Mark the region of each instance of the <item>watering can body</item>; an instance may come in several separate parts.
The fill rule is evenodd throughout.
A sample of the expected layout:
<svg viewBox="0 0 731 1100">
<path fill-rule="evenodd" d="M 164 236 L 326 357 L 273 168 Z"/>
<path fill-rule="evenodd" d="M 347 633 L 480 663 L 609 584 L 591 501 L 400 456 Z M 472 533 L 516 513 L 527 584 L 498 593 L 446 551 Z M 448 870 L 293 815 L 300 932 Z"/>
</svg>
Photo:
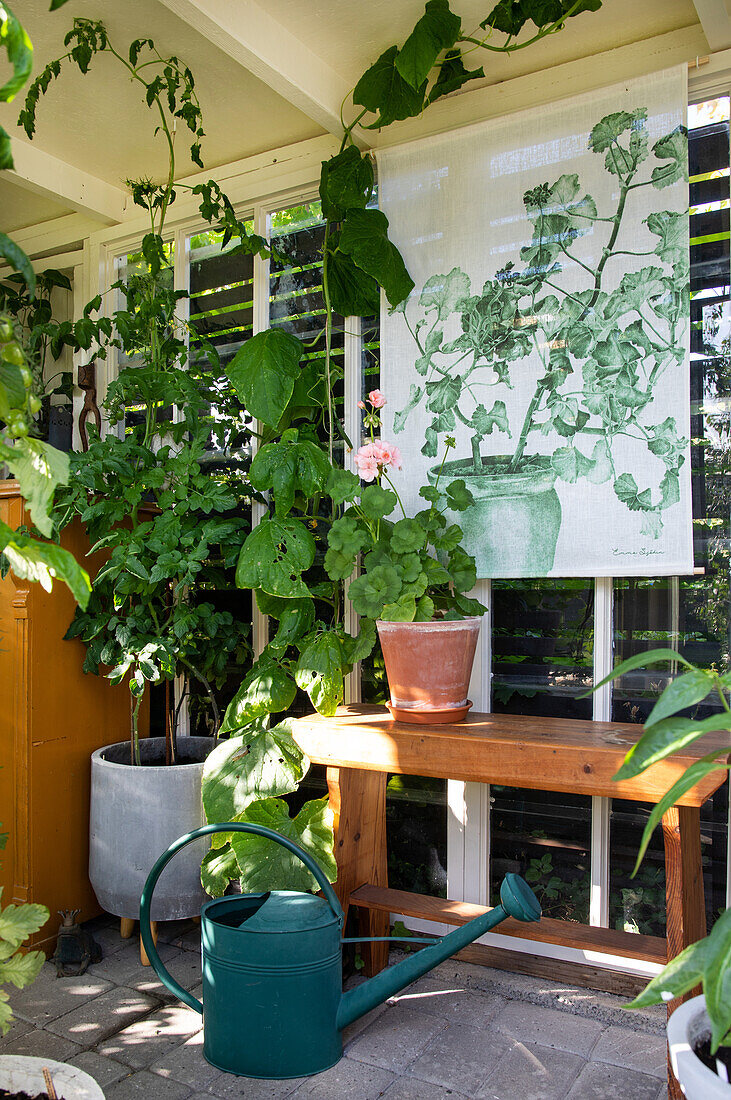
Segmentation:
<svg viewBox="0 0 731 1100">
<path fill-rule="evenodd" d="M 314 859 L 295 843 L 263 827 L 242 822 L 205 826 L 175 842 L 158 860 L 149 876 L 141 897 L 140 931 L 149 959 L 163 982 L 176 996 L 204 1015 L 204 1057 L 214 1066 L 229 1073 L 256 1078 L 277 1079 L 314 1075 L 331 1067 L 342 1057 L 342 1029 L 509 916 L 526 921 L 540 918 L 540 907 L 530 888 L 516 875 L 507 875 L 501 890 L 501 904 L 344 994 L 342 990 L 342 909 L 329 881 Z M 188 842 L 213 832 L 251 832 L 280 844 L 298 856 L 314 876 L 324 896 L 320 897 L 305 892 L 281 891 L 225 897 L 208 901 L 201 909 L 203 1005 L 166 972 L 151 937 L 150 908 L 154 886 L 168 861 Z"/>
</svg>

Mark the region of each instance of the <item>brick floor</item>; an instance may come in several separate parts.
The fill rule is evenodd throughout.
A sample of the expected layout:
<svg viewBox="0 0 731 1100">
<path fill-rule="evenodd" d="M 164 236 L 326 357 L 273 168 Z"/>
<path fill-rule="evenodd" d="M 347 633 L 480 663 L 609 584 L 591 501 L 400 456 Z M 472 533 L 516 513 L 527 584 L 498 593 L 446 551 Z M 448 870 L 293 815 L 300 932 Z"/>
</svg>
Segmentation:
<svg viewBox="0 0 731 1100">
<path fill-rule="evenodd" d="M 109 1100 L 275 1100 L 441 1100 L 590 1100 L 616 1096 L 626 1100 L 660 1100 L 665 1094 L 664 1010 L 660 1009 L 629 1015 L 622 1010 L 622 999 L 539 980 L 449 961 L 349 1028 L 344 1037 L 344 1057 L 335 1067 L 315 1077 L 285 1081 L 238 1078 L 207 1065 L 202 1055 L 201 1016 L 177 1002 L 139 961 L 138 939 L 121 941 L 117 923 L 106 917 L 89 925 L 104 950 L 104 958 L 83 977 L 56 979 L 53 967 L 47 963 L 33 987 L 10 994 L 18 1019 L 0 1048 L 0 1053 L 28 1053 L 68 1061 L 96 1077 Z M 179 981 L 199 995 L 199 934 L 191 921 L 161 927 L 160 953 Z M 242 1018 L 242 1042 L 246 1035 L 246 1021 Z"/>
</svg>

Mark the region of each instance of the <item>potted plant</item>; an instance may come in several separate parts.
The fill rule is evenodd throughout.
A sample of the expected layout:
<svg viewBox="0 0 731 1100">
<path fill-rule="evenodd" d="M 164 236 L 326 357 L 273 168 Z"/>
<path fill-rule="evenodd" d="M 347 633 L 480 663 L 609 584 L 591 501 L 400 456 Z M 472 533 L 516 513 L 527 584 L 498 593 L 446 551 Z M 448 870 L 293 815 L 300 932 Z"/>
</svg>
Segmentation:
<svg viewBox="0 0 731 1100">
<path fill-rule="evenodd" d="M 724 910 L 707 937 L 682 950 L 651 982 L 627 1008 L 639 1008 L 671 1001 L 702 985 L 703 993 L 680 1005 L 668 1019 L 668 1042 L 673 1070 L 688 1100 L 731 1099 L 731 952 L 731 909 Z M 631 779 L 655 763 L 694 742 L 707 733 L 720 730 L 731 731 L 731 710 L 728 696 L 731 689 L 731 672 L 701 669 L 670 648 L 641 653 L 617 665 L 593 690 L 634 670 L 671 661 L 684 670 L 668 682 L 646 720 L 641 738 L 629 752 L 614 779 Z M 731 762 L 717 759 L 722 754 L 715 750 L 691 765 L 653 808 L 644 830 L 633 875 L 637 872 L 654 830 L 665 812 L 700 780 L 715 770 L 729 770 Z M 721 712 L 702 719 L 682 717 L 681 712 L 697 706 L 711 696 L 721 704 Z"/>
<path fill-rule="evenodd" d="M 355 478 L 345 499 L 350 504 L 330 528 L 324 567 L 334 581 L 346 581 L 356 569 L 358 555 L 362 555 L 363 571 L 348 586 L 348 597 L 362 619 L 361 630 L 377 626 L 392 698 L 388 706 L 394 718 L 409 722 L 461 722 L 471 705 L 467 692 L 484 606 L 464 594 L 476 584 L 475 560 L 462 549 L 462 531 L 457 524 L 447 524 L 444 510 L 465 511 L 474 501 L 463 480 L 453 480 L 444 491 L 440 490 L 441 475 L 454 439 L 447 436 L 443 460 L 432 484 L 421 489 L 426 506 L 413 517 L 407 516 L 388 471 L 402 467 L 399 449 L 376 435 L 381 427 L 379 411 L 387 402 L 380 390 L 370 392 L 365 420 L 372 439 L 358 450 L 355 460 L 361 478 L 369 484 L 362 491 Z M 399 509 L 402 518 L 389 518 Z"/>
<path fill-rule="evenodd" d="M 479 577 L 493 576 L 504 555 L 504 531 L 521 532 L 511 544 L 511 569 L 519 576 L 546 575 L 552 570 L 562 513 L 556 482 L 610 484 L 617 499 L 640 518 L 643 533 L 658 538 L 665 512 L 680 500 L 679 474 L 685 445 L 674 416 L 659 417 L 650 403 L 664 376 L 681 362 L 688 305 L 688 254 L 681 230 L 688 215 L 672 211 L 653 212 L 646 220 L 647 240 L 629 246 L 620 234 L 625 220 L 645 188 L 663 188 L 687 176 L 687 133 L 680 128 L 659 138 L 649 150 L 645 108 L 604 117 L 590 132 L 588 148 L 601 157 L 614 184 L 605 208 L 583 189 L 578 175 L 565 175 L 525 192 L 523 201 L 533 240 L 520 251 L 521 266 L 511 261 L 477 289 L 460 268 L 428 278 L 417 301 L 406 300 L 397 306 L 414 341 L 415 371 L 408 402 L 394 417 L 394 432 L 402 432 L 414 410 L 422 406 L 430 418 L 422 454 L 437 457 L 437 434 L 456 430 L 468 433 L 471 454 L 430 470 L 429 477 L 462 478 L 476 501 L 460 515 L 467 549 L 476 556 Z M 576 255 L 576 244 L 588 231 L 602 239 L 595 270 Z M 624 264 L 628 247 L 647 260 L 644 268 L 617 276 L 617 261 Z M 527 404 L 513 386 L 517 370 L 530 381 Z M 618 465 L 614 442 L 623 438 L 624 467 Z M 638 468 L 648 469 L 643 481 L 635 480 Z M 568 264 L 570 285 L 563 273 Z"/>
<path fill-rule="evenodd" d="M 85 670 L 96 673 L 104 665 L 113 684 L 127 682 L 131 693 L 129 742 L 106 746 L 92 756 L 90 877 L 102 907 L 128 921 L 137 917 L 142 886 L 155 857 L 174 839 L 202 823 L 201 780 L 203 761 L 213 747 L 220 722 L 215 690 L 231 658 L 247 663 L 246 630 L 203 594 L 220 582 L 222 570 L 236 562 L 246 528 L 240 507 L 242 496 L 224 474 L 206 474 L 202 467 L 214 427 L 201 376 L 187 349 L 186 333 L 176 316 L 183 293 L 174 289 L 172 256 L 165 237 L 165 218 L 176 196 L 174 127 L 181 120 L 191 132 L 190 158 L 200 166 L 201 114 L 192 73 L 177 57 L 161 57 L 150 38 L 135 40 L 125 55 L 116 49 L 102 23 L 78 18 L 64 40 L 69 52 L 49 64 L 31 86 L 19 119 L 32 139 L 38 101 L 68 62 L 86 73 L 97 54 L 111 54 L 141 87 L 168 153 L 168 172 L 160 185 L 146 179 L 128 182 L 134 202 L 147 213 L 149 227 L 125 277 L 113 285 L 122 306 L 109 315 L 102 314 L 102 295 L 95 296 L 76 322 L 43 327 L 55 347 L 78 343 L 89 350 L 91 361 L 116 349 L 127 362 L 109 386 L 104 407 L 111 427 L 123 425 L 121 437 L 110 430 L 102 438 L 94 431 L 88 451 L 72 456 L 70 483 L 54 512 L 59 529 L 77 515 L 86 526 L 95 550 L 108 556 L 97 576 L 88 610 L 78 615 L 67 634 L 87 643 Z M 180 860 L 156 895 L 153 920 L 172 919 L 196 915 L 203 900 L 195 851 Z M 192 188 L 200 196 L 202 217 L 222 230 L 225 244 L 234 236 L 240 251 L 268 253 L 264 239 L 250 235 L 217 185 L 211 182 Z M 208 704 L 210 737 L 176 738 L 177 720 L 169 684 L 175 678 L 200 685 Z M 165 686 L 165 738 L 141 738 L 138 720 L 149 683 Z M 204 354 L 217 366 L 215 350 L 204 344 Z"/>
</svg>

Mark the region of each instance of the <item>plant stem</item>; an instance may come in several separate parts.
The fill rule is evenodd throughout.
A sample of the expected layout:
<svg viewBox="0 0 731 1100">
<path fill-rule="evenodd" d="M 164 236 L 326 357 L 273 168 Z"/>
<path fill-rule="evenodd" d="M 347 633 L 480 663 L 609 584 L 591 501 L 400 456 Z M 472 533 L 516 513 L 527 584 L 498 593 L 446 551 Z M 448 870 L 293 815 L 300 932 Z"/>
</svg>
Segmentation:
<svg viewBox="0 0 731 1100">
<path fill-rule="evenodd" d="M 473 470 L 476 475 L 480 475 L 482 473 L 483 467 L 480 449 L 481 437 L 473 434 L 471 441 L 472 458 Z"/>
<path fill-rule="evenodd" d="M 210 700 L 214 716 L 214 737 L 217 737 L 221 722 L 221 715 L 212 689 L 208 681 L 202 672 L 198 669 L 185 657 L 179 656 L 180 663 L 190 671 L 199 681 L 203 686 Z"/>
</svg>

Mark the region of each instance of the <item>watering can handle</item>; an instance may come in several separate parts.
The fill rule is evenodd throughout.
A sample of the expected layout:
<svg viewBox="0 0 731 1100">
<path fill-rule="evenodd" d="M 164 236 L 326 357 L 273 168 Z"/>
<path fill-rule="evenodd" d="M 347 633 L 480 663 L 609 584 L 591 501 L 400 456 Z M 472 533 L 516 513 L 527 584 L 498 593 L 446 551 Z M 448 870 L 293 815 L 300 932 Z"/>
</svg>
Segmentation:
<svg viewBox="0 0 731 1100">
<path fill-rule="evenodd" d="M 163 965 L 152 937 L 150 914 L 153 892 L 159 878 L 168 862 L 184 847 L 199 838 L 217 833 L 240 832 L 254 834 L 278 843 L 300 859 L 315 878 L 336 917 L 343 923 L 343 911 L 331 884 L 315 859 L 298 845 L 289 839 L 261 825 L 240 822 L 210 823 L 179 838 L 157 859 L 149 874 L 142 892 L 140 907 L 140 934 L 148 959 L 165 985 L 179 999 L 203 1015 L 203 1004 L 172 978 Z"/>
</svg>

